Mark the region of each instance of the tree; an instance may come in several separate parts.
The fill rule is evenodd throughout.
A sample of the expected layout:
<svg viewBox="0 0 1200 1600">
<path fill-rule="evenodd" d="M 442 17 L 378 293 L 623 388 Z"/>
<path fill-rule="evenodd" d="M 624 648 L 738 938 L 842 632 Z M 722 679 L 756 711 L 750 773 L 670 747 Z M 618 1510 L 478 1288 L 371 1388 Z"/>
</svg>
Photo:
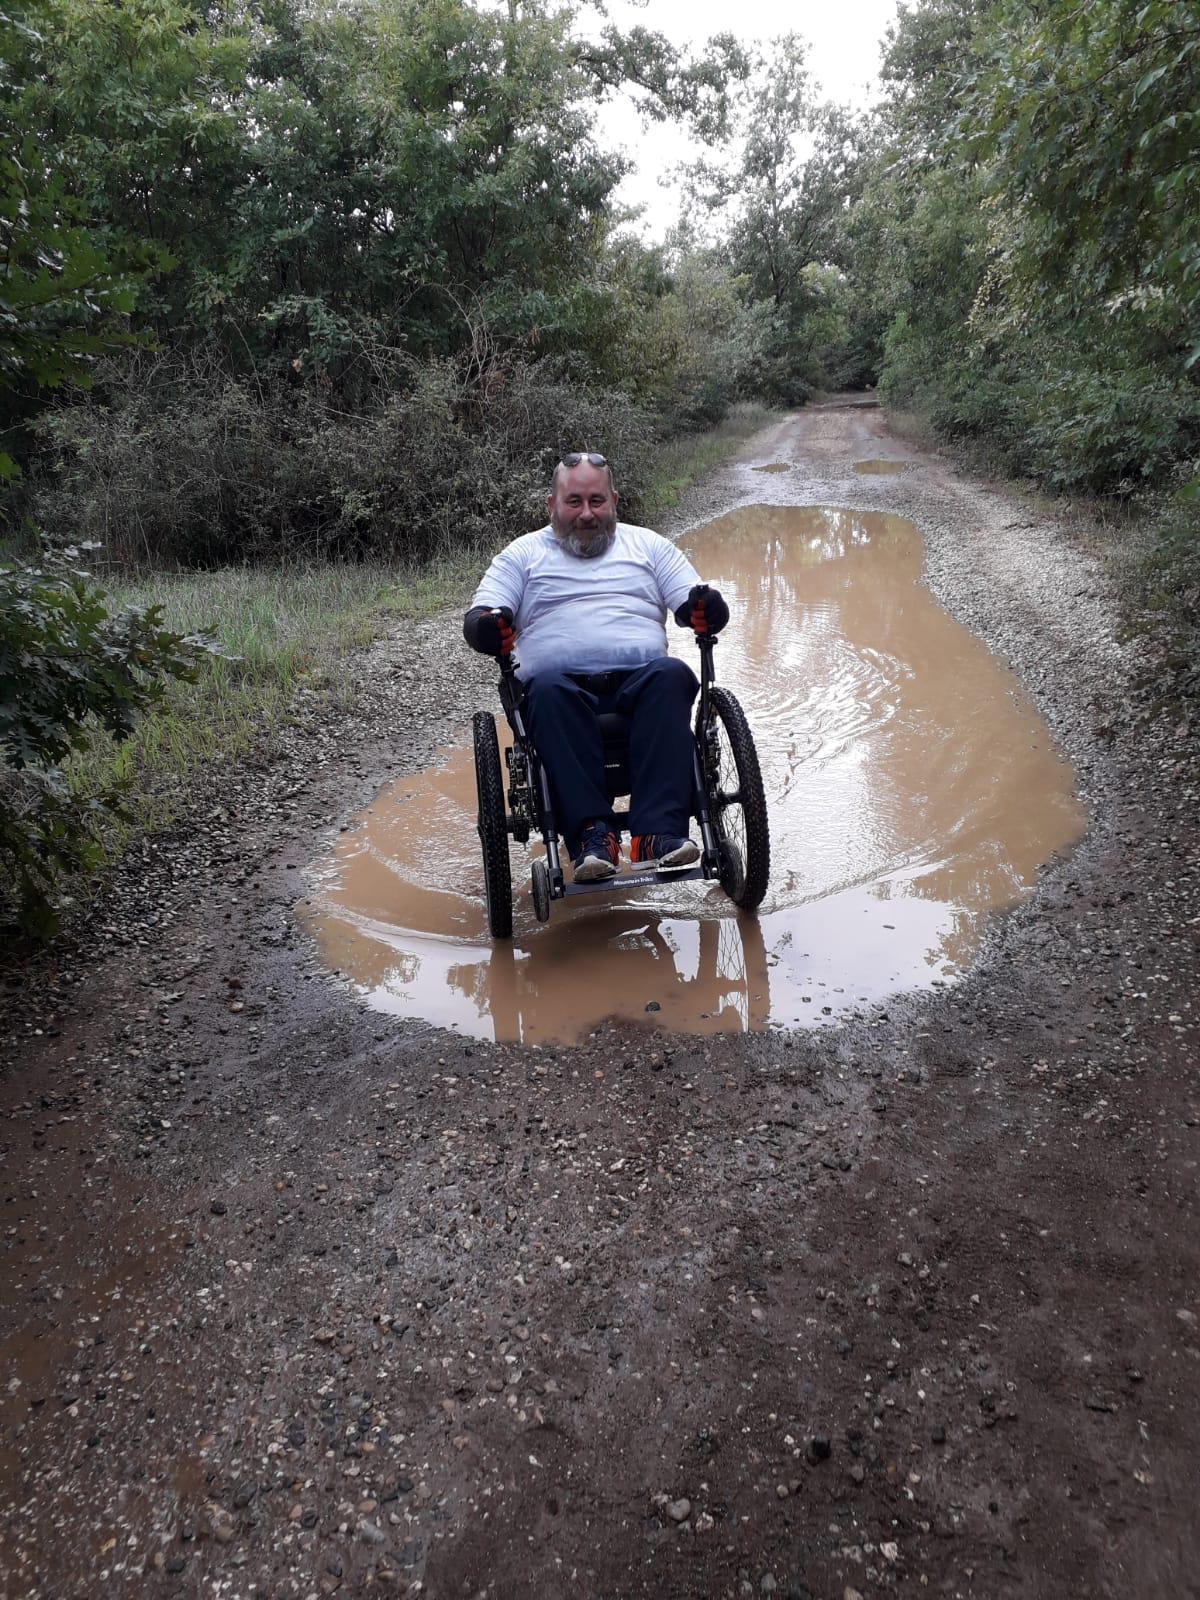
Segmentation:
<svg viewBox="0 0 1200 1600">
<path fill-rule="evenodd" d="M 57 923 L 50 892 L 60 875 L 96 863 L 100 826 L 118 808 L 112 799 L 82 804 L 72 796 L 60 763 L 69 752 L 86 746 L 97 726 L 126 737 L 138 712 L 161 695 L 165 678 L 192 678 L 208 642 L 180 637 L 163 628 L 157 608 L 113 612 L 71 550 L 32 563 L 13 561 L 0 566 L 0 876 L 13 894 L 18 920 L 27 932 L 45 936 Z M 0 14 L 0 267 L 0 426 L 11 439 L 54 387 L 87 384 L 95 357 L 130 340 L 124 325 L 141 285 L 169 261 L 154 245 L 119 237 L 112 241 L 69 181 L 74 173 L 57 148 L 19 138 L 23 88 L 44 58 L 46 34 L 33 25 L 48 18 L 36 12 L 20 22 Z M 10 484 L 19 471 L 16 455 L 0 450 L 0 479 Z"/>
<path fill-rule="evenodd" d="M 173 256 L 174 270 L 141 296 L 138 311 L 163 344 L 221 333 L 230 362 L 290 376 L 297 369 L 352 384 L 361 379 L 366 348 L 444 355 L 471 341 L 465 309 L 483 303 L 498 336 L 543 350 L 578 344 L 581 314 L 604 301 L 601 259 L 610 225 L 609 202 L 624 165 L 595 144 L 595 106 L 624 82 L 637 83 L 648 114 L 682 116 L 701 128 L 720 128 L 726 115 L 728 75 L 739 70 L 739 51 L 727 38 L 696 59 L 686 59 L 658 33 L 607 27 L 589 44 L 571 37 L 572 10 L 558 0 L 525 0 L 500 9 L 456 0 L 226 0 L 202 9 L 177 0 L 44 0 L 56 22 L 24 76 L 20 115 L 49 144 L 106 239 L 156 240 Z"/>
<path fill-rule="evenodd" d="M 85 205 L 69 188 L 54 152 L 23 133 L 19 84 L 44 49 L 44 36 L 33 24 L 46 18 L 34 7 L 21 22 L 0 12 L 0 442 L 0 483 L 15 478 L 24 441 L 19 431 L 44 401 L 45 392 L 69 380 L 86 385 L 94 357 L 127 337 L 117 319 L 132 310 L 137 286 L 165 261 L 160 254 L 134 241 L 107 248 L 100 231 L 90 224 Z"/>
<path fill-rule="evenodd" d="M 143 279 L 137 303 L 139 326 L 165 339 L 200 309 L 194 293 L 197 276 L 213 268 L 229 249 L 232 195 L 251 175 L 245 114 L 248 39 L 244 22 L 216 5 L 207 13 L 176 0 L 37 0 L 42 22 L 38 40 L 12 76 L 12 111 L 50 158 L 97 244 L 107 251 L 151 247 L 173 270 Z"/>
<path fill-rule="evenodd" d="M 1200 368 L 1187 366 L 1200 348 L 1200 222 L 1191 199 L 1200 159 L 1200 8 L 1194 1 L 1096 0 L 1086 6 L 1038 0 L 927 0 L 901 8 L 882 71 L 889 93 L 880 118 L 880 142 L 848 226 L 856 325 L 870 344 L 884 339 L 881 386 L 886 395 L 924 410 L 942 432 L 978 437 L 1011 467 L 1057 486 L 1126 494 L 1185 476 L 1200 444 Z"/>
<path fill-rule="evenodd" d="M 789 402 L 801 400 L 822 375 L 815 351 L 827 342 L 831 281 L 821 269 L 837 265 L 844 253 L 844 221 L 861 184 L 864 129 L 842 109 L 817 101 L 805 64 L 803 43 L 793 34 L 777 40 L 768 55 L 761 58 L 740 100 L 736 124 L 737 154 L 724 165 L 703 161 L 692 169 L 693 191 L 702 204 L 727 216 L 725 248 L 731 271 L 744 281 L 749 299 L 762 304 L 769 332 L 763 348 L 761 379 L 766 391 Z"/>
<path fill-rule="evenodd" d="M 955 127 L 961 114 L 963 94 L 973 68 L 975 42 L 992 0 L 900 0 L 895 22 L 889 27 L 879 73 L 887 96 L 876 112 L 878 127 L 891 143 L 892 153 L 908 166 L 941 164 L 947 158 Z"/>
<path fill-rule="evenodd" d="M 979 71 L 967 97 L 962 122 L 968 152 L 987 167 L 991 192 L 1002 199 L 1014 223 L 1005 257 L 1022 290 L 1077 312 L 1104 298 L 1113 313 L 1157 309 L 1156 322 L 1176 313 L 1181 357 L 1191 366 L 1200 360 L 1200 118 L 1200 6 L 1193 0 L 1100 0 L 1088 5 L 1063 6 L 1040 0 L 1004 0 L 991 21 Z"/>
</svg>

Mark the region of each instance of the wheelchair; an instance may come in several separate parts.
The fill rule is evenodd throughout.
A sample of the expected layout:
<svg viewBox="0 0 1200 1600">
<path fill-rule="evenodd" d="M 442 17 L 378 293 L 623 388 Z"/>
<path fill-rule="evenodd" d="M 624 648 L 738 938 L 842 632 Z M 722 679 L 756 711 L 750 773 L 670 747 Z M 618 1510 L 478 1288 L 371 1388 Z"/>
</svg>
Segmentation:
<svg viewBox="0 0 1200 1600">
<path fill-rule="evenodd" d="M 566 884 L 559 850 L 559 836 L 548 779 L 521 716 L 523 689 L 509 655 L 500 657 L 499 698 L 513 737 L 506 751 L 507 795 L 494 714 L 480 710 L 473 717 L 473 743 L 478 805 L 477 826 L 481 844 L 488 927 L 494 939 L 512 938 L 513 903 L 509 838 L 526 845 L 535 830 L 542 836 L 546 855 L 531 862 L 531 898 L 538 922 L 549 920 L 552 902 L 569 897 L 694 880 L 716 881 L 738 908 L 753 911 L 763 900 L 768 885 L 770 851 L 766 805 L 756 747 L 743 710 L 733 693 L 714 684 L 713 659 L 716 637 L 697 634 L 701 660 L 700 689 L 694 725 L 692 812 L 700 831 L 700 862 L 685 869 L 666 872 L 639 865 L 604 880 Z M 608 796 L 613 800 L 629 794 L 628 721 L 615 713 L 599 716 Z"/>
</svg>

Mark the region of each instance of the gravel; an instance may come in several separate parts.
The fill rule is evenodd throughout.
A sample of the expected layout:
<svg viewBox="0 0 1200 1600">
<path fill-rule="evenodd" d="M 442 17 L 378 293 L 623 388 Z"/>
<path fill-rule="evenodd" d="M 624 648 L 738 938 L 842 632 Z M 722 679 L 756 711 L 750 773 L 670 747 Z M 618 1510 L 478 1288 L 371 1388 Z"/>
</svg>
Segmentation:
<svg viewBox="0 0 1200 1600">
<path fill-rule="evenodd" d="M 877 412 L 836 407 L 808 412 L 753 444 L 749 462 L 798 462 L 785 474 L 726 468 L 688 499 L 673 530 L 750 500 L 813 501 L 910 515 L 926 534 L 927 580 L 944 605 L 1008 659 L 1074 764 L 1091 825 L 1072 855 L 1047 867 L 1034 898 L 994 923 L 978 963 L 962 983 L 811 1034 L 671 1039 L 641 1030 L 601 1028 L 575 1049 L 486 1045 L 362 1008 L 341 978 L 323 972 L 292 916 L 298 877 L 383 783 L 463 739 L 472 708 L 492 701 L 490 670 L 461 650 L 455 616 L 414 624 L 348 662 L 344 715 L 303 697 L 279 757 L 201 783 L 192 816 L 130 857 L 111 890 L 53 951 L 3 978 L 5 1225 L 0 1256 L 7 1385 L 0 1397 L 0 1590 L 15 1597 L 74 1593 L 511 1595 L 606 1594 L 870 1593 L 899 1586 L 966 1595 L 1186 1593 L 1200 1550 L 1189 1494 L 1200 1445 L 1197 1302 L 1195 1014 L 1198 899 L 1195 775 L 1164 721 L 1148 723 L 1103 574 L 1064 531 L 1005 491 L 969 481 L 888 435 Z M 855 478 L 849 463 L 892 453 L 912 462 L 897 478 Z"/>
</svg>

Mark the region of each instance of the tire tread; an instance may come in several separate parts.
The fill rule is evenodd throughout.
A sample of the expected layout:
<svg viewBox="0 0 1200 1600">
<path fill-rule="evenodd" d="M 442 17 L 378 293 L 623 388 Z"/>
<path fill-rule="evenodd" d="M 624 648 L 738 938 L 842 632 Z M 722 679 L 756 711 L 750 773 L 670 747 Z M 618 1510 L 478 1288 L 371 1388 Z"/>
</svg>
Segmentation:
<svg viewBox="0 0 1200 1600">
<path fill-rule="evenodd" d="M 753 910 L 761 903 L 767 892 L 770 867 L 770 845 L 766 804 L 757 752 L 749 725 L 739 701 L 726 688 L 715 686 L 710 690 L 710 707 L 723 725 L 737 769 L 746 840 L 743 883 L 734 899 L 742 909 Z"/>
<path fill-rule="evenodd" d="M 489 931 L 494 938 L 511 938 L 513 925 L 512 893 L 504 785 L 494 716 L 488 712 L 477 712 L 473 719 L 473 737 L 478 806 L 477 823 L 483 858 L 485 895 Z"/>
</svg>

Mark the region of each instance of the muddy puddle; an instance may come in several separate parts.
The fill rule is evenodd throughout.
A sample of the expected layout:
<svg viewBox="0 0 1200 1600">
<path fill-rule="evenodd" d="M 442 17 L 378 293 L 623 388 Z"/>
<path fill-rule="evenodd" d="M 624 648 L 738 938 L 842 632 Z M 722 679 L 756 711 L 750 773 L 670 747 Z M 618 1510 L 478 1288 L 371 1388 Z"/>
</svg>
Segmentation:
<svg viewBox="0 0 1200 1600">
<path fill-rule="evenodd" d="M 791 470 L 791 464 L 786 462 L 776 462 L 755 466 L 752 470 L 756 472 L 768 474 L 787 472 Z"/>
<path fill-rule="evenodd" d="M 884 476 L 901 474 L 906 470 L 907 462 L 880 458 L 863 460 L 853 463 L 852 470 L 858 475 L 877 475 Z"/>
<path fill-rule="evenodd" d="M 825 1023 L 894 994 L 952 980 L 971 963 L 988 913 L 1028 894 L 1040 865 L 1078 838 L 1083 820 L 1068 767 L 1054 752 L 1043 724 L 1007 669 L 938 605 L 920 581 L 921 541 L 915 526 L 896 516 L 831 509 L 756 506 L 725 515 L 682 540 L 703 576 L 722 587 L 733 613 L 716 655 L 717 677 L 742 699 L 757 740 L 772 823 L 772 883 L 758 918 L 737 915 L 718 888 L 703 884 L 665 886 L 555 905 L 548 925 L 536 924 L 528 898 L 528 852 L 514 846 L 515 934 L 512 945 L 492 944 L 486 936 L 469 750 L 448 751 L 439 767 L 388 787 L 315 872 L 304 909 L 328 965 L 344 974 L 371 1005 L 486 1038 L 573 1041 L 611 1015 L 700 1033 Z M 695 649 L 680 633 L 671 648 L 686 659 Z"/>
</svg>

